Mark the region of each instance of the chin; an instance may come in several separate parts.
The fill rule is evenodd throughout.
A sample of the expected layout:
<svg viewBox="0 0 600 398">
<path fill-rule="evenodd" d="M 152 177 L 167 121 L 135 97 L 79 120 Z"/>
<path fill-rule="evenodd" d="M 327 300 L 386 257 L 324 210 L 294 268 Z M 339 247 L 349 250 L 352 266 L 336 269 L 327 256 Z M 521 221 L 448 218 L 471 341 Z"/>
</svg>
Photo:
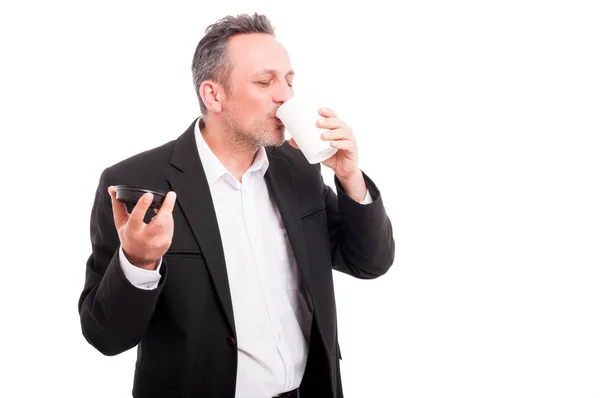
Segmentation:
<svg viewBox="0 0 600 398">
<path fill-rule="evenodd" d="M 285 142 L 285 128 L 282 126 L 275 128 L 272 132 L 271 138 L 269 143 L 270 144 L 265 146 L 277 147 L 283 145 Z"/>
<path fill-rule="evenodd" d="M 285 142 L 285 137 L 283 137 L 279 139 L 274 139 L 269 142 L 267 146 L 266 144 L 265 147 L 277 147 L 282 146 Z"/>
</svg>

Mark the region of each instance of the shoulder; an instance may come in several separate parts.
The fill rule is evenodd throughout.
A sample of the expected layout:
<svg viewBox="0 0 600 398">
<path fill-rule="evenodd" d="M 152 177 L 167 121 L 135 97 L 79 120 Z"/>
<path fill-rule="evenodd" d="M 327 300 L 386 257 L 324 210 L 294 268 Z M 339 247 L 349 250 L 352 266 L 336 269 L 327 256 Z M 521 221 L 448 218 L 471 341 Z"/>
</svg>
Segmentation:
<svg viewBox="0 0 600 398">
<path fill-rule="evenodd" d="M 110 185 L 127 184 L 150 184 L 154 186 L 154 181 L 159 180 L 164 180 L 164 176 L 168 168 L 169 162 L 172 156 L 176 140 L 173 140 L 159 146 L 151 148 L 130 156 L 111 165 L 106 166 L 102 172 L 100 178 L 100 185 L 107 187 Z"/>
<path fill-rule="evenodd" d="M 173 140 L 159 146 L 145 150 L 141 152 L 128 157 L 114 164 L 109 166 L 109 168 L 118 171 L 137 169 L 144 169 L 158 167 L 164 167 L 164 164 L 168 163 L 172 155 L 176 140 Z"/>
</svg>

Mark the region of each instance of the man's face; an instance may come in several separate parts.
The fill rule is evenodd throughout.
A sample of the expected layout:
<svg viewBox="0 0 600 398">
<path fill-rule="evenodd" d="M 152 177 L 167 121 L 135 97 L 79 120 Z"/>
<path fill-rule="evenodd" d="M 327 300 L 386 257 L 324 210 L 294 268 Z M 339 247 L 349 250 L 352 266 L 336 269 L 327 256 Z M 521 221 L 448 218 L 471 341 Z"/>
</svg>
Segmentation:
<svg viewBox="0 0 600 398">
<path fill-rule="evenodd" d="M 223 99 L 223 119 L 227 130 L 233 134 L 233 138 L 255 147 L 264 146 L 281 146 L 285 140 L 284 127 L 276 116 L 276 112 L 280 105 L 293 96 L 292 85 L 294 75 L 288 54 L 284 47 L 272 36 L 267 34 L 243 34 L 230 37 L 227 56 L 232 65 L 230 80 L 230 93 Z"/>
</svg>

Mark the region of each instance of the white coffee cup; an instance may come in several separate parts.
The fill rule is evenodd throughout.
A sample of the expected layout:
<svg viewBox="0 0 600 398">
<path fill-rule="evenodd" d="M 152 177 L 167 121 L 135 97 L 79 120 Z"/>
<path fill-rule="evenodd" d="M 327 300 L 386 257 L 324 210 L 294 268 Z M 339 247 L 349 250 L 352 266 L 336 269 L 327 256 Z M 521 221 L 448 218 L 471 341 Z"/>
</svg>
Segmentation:
<svg viewBox="0 0 600 398">
<path fill-rule="evenodd" d="M 328 129 L 323 129 L 316 126 L 317 120 L 323 118 L 318 112 L 319 108 L 317 102 L 309 97 L 295 95 L 282 104 L 276 113 L 277 118 L 279 118 L 291 135 L 308 161 L 312 164 L 319 163 L 328 159 L 336 153 L 337 149 L 330 146 L 330 141 L 326 141 L 321 138 L 321 134 Z"/>
</svg>

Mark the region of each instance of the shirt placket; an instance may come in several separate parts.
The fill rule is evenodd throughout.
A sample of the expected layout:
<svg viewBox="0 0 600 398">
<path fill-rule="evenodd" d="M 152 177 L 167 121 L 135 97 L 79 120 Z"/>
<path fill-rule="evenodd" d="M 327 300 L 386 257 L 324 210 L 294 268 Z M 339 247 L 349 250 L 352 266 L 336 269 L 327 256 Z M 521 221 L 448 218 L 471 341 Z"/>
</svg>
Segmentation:
<svg viewBox="0 0 600 398">
<path fill-rule="evenodd" d="M 261 228 L 259 228 L 261 220 L 260 221 L 259 212 L 255 211 L 258 207 L 256 202 L 254 193 L 257 188 L 257 180 L 256 176 L 258 172 L 244 174 L 242 181 L 242 201 L 244 217 L 251 248 L 253 253 L 253 258 L 261 289 L 261 292 L 271 325 L 273 336 L 275 342 L 285 370 L 284 388 L 290 388 L 293 381 L 293 363 L 291 355 L 288 348 L 284 342 L 282 326 L 279 320 L 281 315 L 279 306 L 276 299 L 269 294 L 270 288 L 270 284 L 266 270 L 259 265 L 276 261 L 282 261 L 282 259 L 270 258 L 269 251 L 265 251 L 262 246 L 264 237 L 260 235 Z"/>
</svg>

